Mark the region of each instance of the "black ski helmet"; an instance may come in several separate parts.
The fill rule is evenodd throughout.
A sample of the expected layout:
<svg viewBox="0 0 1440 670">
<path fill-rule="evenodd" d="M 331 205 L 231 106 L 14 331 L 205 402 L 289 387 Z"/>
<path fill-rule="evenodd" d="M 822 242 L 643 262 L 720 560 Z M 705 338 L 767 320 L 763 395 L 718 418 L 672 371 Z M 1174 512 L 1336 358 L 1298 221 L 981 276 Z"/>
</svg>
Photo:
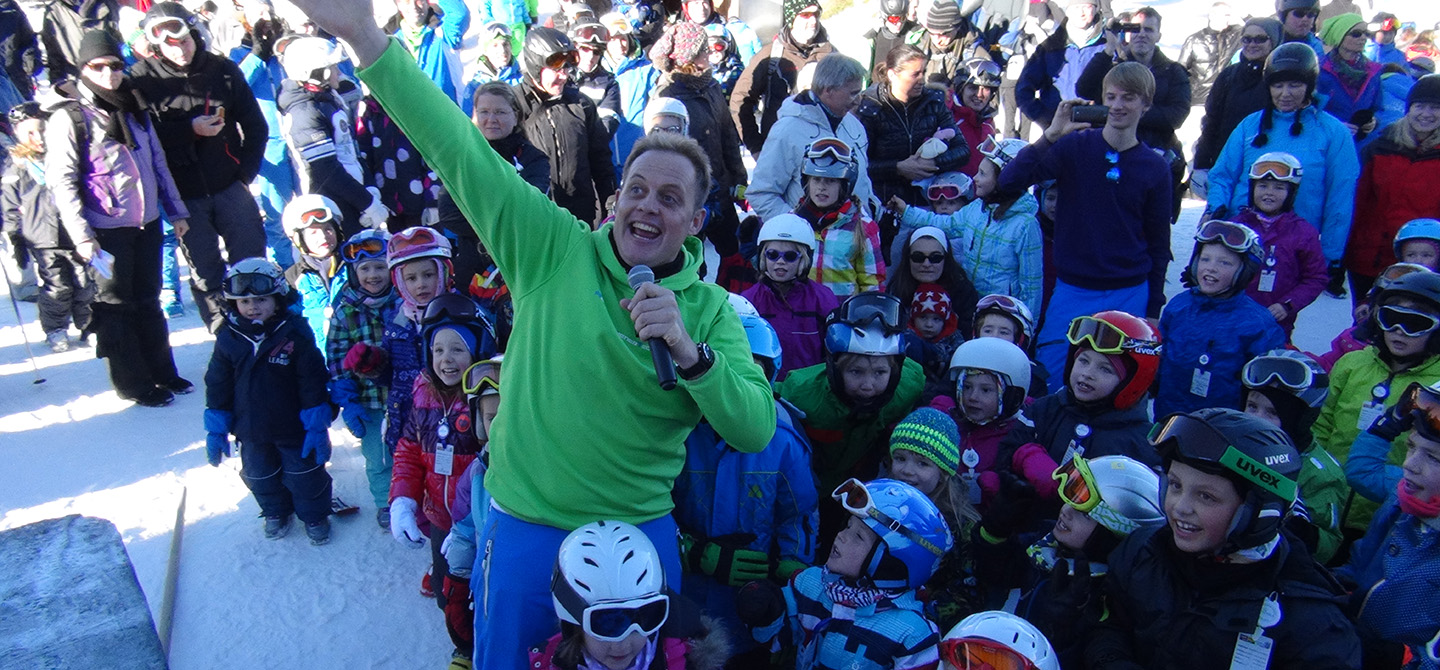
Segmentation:
<svg viewBox="0 0 1440 670">
<path fill-rule="evenodd" d="M 493 315 L 467 297 L 456 293 L 445 293 L 436 297 L 427 305 L 421 321 L 424 350 L 423 354 L 425 370 L 433 370 L 433 356 L 430 344 L 436 331 L 444 326 L 467 330 L 473 339 L 473 361 L 485 360 L 494 356 L 497 349 Z"/>
<path fill-rule="evenodd" d="M 1167 488 L 1170 465 L 1177 461 L 1207 473 L 1222 476 L 1234 483 L 1242 498 L 1242 503 L 1232 520 L 1225 542 L 1216 555 L 1227 555 L 1237 551 L 1261 546 L 1275 539 L 1285 517 L 1297 498 L 1301 459 L 1287 433 L 1263 420 L 1233 409 L 1209 408 L 1189 413 L 1171 414 L 1158 423 L 1150 434 L 1150 441 L 1166 465 L 1159 493 L 1163 509 Z"/>
<path fill-rule="evenodd" d="M 1369 328 L 1368 333 L 1373 334 L 1373 340 L 1379 340 L 1384 334 L 1377 320 L 1380 307 L 1402 297 L 1418 301 L 1433 315 L 1440 319 L 1440 274 L 1432 272 L 1416 272 L 1401 276 L 1377 296 L 1367 324 Z M 1426 354 L 1440 354 L 1440 339 L 1433 331 L 1427 339 Z M 1388 352 L 1387 347 L 1381 347 L 1381 352 Z"/>
<path fill-rule="evenodd" d="M 882 16 L 891 17 L 899 17 L 904 18 L 908 17 L 909 7 L 909 0 L 881 0 L 881 10 Z"/>
<path fill-rule="evenodd" d="M 539 82 L 541 70 L 545 67 L 547 61 L 557 54 L 572 53 L 576 51 L 573 42 L 560 30 L 547 27 L 530 28 L 526 35 L 520 59 L 523 72 L 525 76 L 535 82 Z"/>
<path fill-rule="evenodd" d="M 1305 43 L 1292 42 L 1280 45 L 1271 52 L 1266 60 L 1264 68 L 1264 81 L 1267 86 L 1280 82 L 1296 81 L 1306 84 L 1307 96 L 1314 94 L 1320 70 L 1317 57 L 1313 49 Z"/>
</svg>

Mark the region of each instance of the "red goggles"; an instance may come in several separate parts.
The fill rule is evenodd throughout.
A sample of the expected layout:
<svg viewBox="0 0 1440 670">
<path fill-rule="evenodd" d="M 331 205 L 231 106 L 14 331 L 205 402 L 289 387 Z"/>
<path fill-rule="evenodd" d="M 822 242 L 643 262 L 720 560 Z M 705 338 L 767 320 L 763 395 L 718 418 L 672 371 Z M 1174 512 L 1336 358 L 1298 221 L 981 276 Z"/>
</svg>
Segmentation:
<svg viewBox="0 0 1440 670">
<path fill-rule="evenodd" d="M 960 638 L 940 641 L 940 654 L 945 663 L 957 670 L 1036 670 L 1036 666 L 1028 659 L 1014 650 L 998 642 L 982 638 Z"/>
</svg>

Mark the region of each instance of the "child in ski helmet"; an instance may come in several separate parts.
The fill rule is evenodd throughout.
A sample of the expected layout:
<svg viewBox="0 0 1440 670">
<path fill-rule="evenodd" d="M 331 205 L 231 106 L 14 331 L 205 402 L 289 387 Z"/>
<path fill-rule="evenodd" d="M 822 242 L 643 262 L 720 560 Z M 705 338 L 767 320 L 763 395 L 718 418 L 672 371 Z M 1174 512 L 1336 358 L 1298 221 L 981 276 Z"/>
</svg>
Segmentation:
<svg viewBox="0 0 1440 670">
<path fill-rule="evenodd" d="M 989 138 L 978 149 L 984 157 L 974 180 L 975 199 L 953 214 L 944 216 L 911 207 L 897 196 L 891 199 L 889 208 L 899 214 L 902 227 L 935 226 L 946 232 L 950 239 L 964 240 L 968 243 L 954 254 L 982 294 L 998 293 L 1014 296 L 1023 301 L 1032 312 L 1040 307 L 1043 254 L 1040 229 L 1036 217 L 1038 202 L 1027 192 L 1002 192 L 998 186 L 1000 172 L 1027 143 L 1020 140 L 997 140 Z"/>
<path fill-rule="evenodd" d="M 346 266 L 337 256 L 339 236 L 343 219 L 340 209 L 330 198 L 316 194 L 302 194 L 287 204 L 282 214 L 284 228 L 300 257 L 286 272 L 286 278 L 299 294 L 302 312 L 314 332 L 317 345 L 323 350 L 327 350 L 326 339 L 336 297 L 348 280 Z"/>
<path fill-rule="evenodd" d="M 560 632 L 530 649 L 531 667 L 543 670 L 580 670 L 590 668 L 613 670 L 658 667 L 719 670 L 728 655 L 727 644 L 703 621 L 691 620 L 690 608 L 678 607 L 673 601 L 657 550 L 644 532 L 626 522 L 600 521 L 584 525 L 567 535 L 556 558 L 552 588 L 553 609 L 560 622 Z"/>
<path fill-rule="evenodd" d="M 1368 321 L 1360 331 L 1373 344 L 1344 355 L 1331 370 L 1329 395 L 1313 428 L 1314 437 L 1341 463 L 1346 463 L 1350 447 L 1360 433 L 1370 428 L 1385 409 L 1395 405 L 1401 393 L 1413 382 L 1429 384 L 1440 378 L 1440 337 L 1436 333 L 1440 326 L 1440 274 L 1417 271 L 1400 277 L 1379 293 Z M 1364 530 L 1380 501 L 1357 495 L 1350 504 L 1344 524 L 1348 527 Z M 1389 462 L 1396 465 L 1404 459 L 1405 441 L 1397 435 L 1391 441 Z"/>
<path fill-rule="evenodd" d="M 812 460 L 821 491 L 832 489 L 851 475 L 872 476 L 878 471 L 879 458 L 889 437 L 889 429 L 917 404 L 925 381 L 921 365 L 901 355 L 901 304 L 894 296 L 869 291 L 847 299 L 830 317 L 826 329 L 826 363 L 795 371 L 777 386 L 778 394 L 805 414 L 804 426 L 814 446 Z M 821 503 L 821 538 L 841 527 L 845 518 L 838 506 Z"/>
<path fill-rule="evenodd" d="M 1396 263 L 1387 267 L 1376 277 L 1370 289 L 1354 308 L 1352 314 L 1354 325 L 1338 334 L 1331 342 L 1330 350 L 1316 357 L 1321 366 L 1329 372 L 1342 356 L 1348 353 L 1362 349 L 1371 342 L 1363 338 L 1371 335 L 1368 323 L 1376 301 L 1380 294 L 1402 276 L 1415 272 L 1431 272 L 1426 267 L 1410 263 Z"/>
<path fill-rule="evenodd" d="M 865 205 L 853 194 L 859 175 L 858 161 L 852 146 L 834 137 L 817 139 L 807 147 L 801 169 L 801 182 L 805 193 L 793 212 L 809 223 L 819 239 L 819 246 L 811 276 L 828 287 L 840 298 L 881 287 L 885 278 L 885 264 L 882 254 L 878 225 L 868 215 Z"/>
<path fill-rule="evenodd" d="M 1107 618 L 1089 635 L 1086 660 L 1133 664 L 1137 667 L 1194 668 L 1226 667 L 1254 651 L 1268 656 L 1268 667 L 1360 667 L 1360 646 L 1353 627 L 1338 605 L 1343 595 L 1336 584 L 1283 527 L 1284 516 L 1294 502 L 1300 458 L 1283 431 L 1259 419 L 1231 409 L 1212 408 L 1163 418 L 1150 438 L 1166 464 L 1160 490 L 1166 525 L 1137 530 L 1110 555 L 1106 592 Z"/>
<path fill-rule="evenodd" d="M 1440 222 L 1432 218 L 1423 218 L 1409 221 L 1400 228 L 1395 239 L 1395 256 L 1400 262 L 1413 263 L 1424 266 L 1432 271 L 1440 271 Z"/>
<path fill-rule="evenodd" d="M 1024 303 L 1010 296 L 991 293 L 981 298 L 977 303 L 971 330 L 971 338 L 996 337 L 1008 341 L 1020 348 L 1027 356 L 1031 354 L 1035 331 L 1035 319 Z M 1049 372 L 1037 362 L 1032 360 L 1032 374 L 1028 393 L 1032 397 L 1039 397 L 1048 393 Z"/>
<path fill-rule="evenodd" d="M 409 414 L 394 453 L 391 489 L 391 534 L 404 546 L 418 548 L 424 545 L 425 534 L 419 528 L 417 511 L 423 512 L 428 523 L 430 541 L 441 543 L 453 524 L 450 510 L 460 476 L 481 451 L 481 443 L 476 434 L 468 400 L 462 386 L 465 373 L 476 360 L 485 360 L 494 354 L 494 333 L 490 318 L 465 296 L 447 293 L 430 302 L 421 321 L 425 369 L 415 382 Z M 442 552 L 432 552 L 431 587 L 442 610 L 449 612 L 448 602 L 465 602 L 469 597 L 468 580 L 450 573 Z M 472 623 L 456 616 L 448 616 L 446 623 L 458 656 L 469 658 L 471 651 L 469 634 Z"/>
<path fill-rule="evenodd" d="M 484 477 L 488 467 L 488 445 L 490 428 L 499 406 L 499 381 L 503 354 L 490 359 L 478 361 L 465 370 L 460 384 L 469 405 L 471 429 L 480 445 L 480 451 L 457 480 L 454 498 L 449 507 L 452 525 L 440 548 L 452 581 L 467 580 L 482 566 L 477 559 L 477 528 L 484 525 L 490 498 L 484 486 Z M 469 601 L 457 598 L 447 600 L 444 607 L 447 625 L 458 631 L 469 625 L 473 634 L 471 640 L 480 639 L 489 612 L 482 612 L 482 616 L 476 617 Z"/>
<path fill-rule="evenodd" d="M 969 542 L 972 528 L 981 516 L 970 502 L 969 481 L 956 475 L 960 466 L 959 435 L 955 422 L 944 412 L 932 407 L 923 407 L 911 413 L 896 426 L 890 437 L 889 477 L 911 485 L 924 494 L 939 508 L 948 526 L 954 530 L 957 546 L 947 553 L 926 585 L 927 594 L 934 605 L 936 622 L 943 628 L 979 607 L 980 595 L 975 586 L 974 555 Z"/>
<path fill-rule="evenodd" d="M 1385 415 L 1393 434 L 1407 433 L 1408 448 L 1402 467 L 1387 463 L 1388 439 L 1376 439 L 1378 449 L 1367 450 L 1358 439 L 1347 462 L 1347 472 L 1365 481 L 1380 484 L 1379 490 L 1364 489 L 1367 496 L 1382 493 L 1385 501 L 1362 538 L 1351 547 L 1349 563 L 1335 571 L 1342 584 L 1353 585 L 1351 603 L 1358 610 L 1356 625 L 1367 642 L 1404 643 L 1414 660 L 1406 668 L 1432 669 L 1440 666 L 1440 652 L 1435 631 L 1440 628 L 1433 587 L 1440 574 L 1440 534 L 1433 532 L 1440 515 L 1440 429 L 1440 392 L 1434 384 L 1427 387 L 1417 383 L 1408 388 L 1394 410 Z"/>
<path fill-rule="evenodd" d="M 1331 559 L 1342 542 L 1341 517 L 1351 493 L 1344 471 L 1338 461 L 1314 440 L 1312 428 L 1328 395 L 1329 375 L 1312 357 L 1298 351 L 1278 349 L 1252 359 L 1243 367 L 1241 379 L 1245 389 L 1239 409 L 1281 428 L 1296 446 L 1302 461 L 1298 482 L 1303 514 L 1292 513 L 1289 529 L 1306 543 L 1314 557 L 1323 564 Z"/>
<path fill-rule="evenodd" d="M 293 308 L 297 300 L 278 265 L 261 258 L 242 259 L 228 270 L 221 290 L 231 308 L 217 336 L 206 376 L 206 409 L 204 415 L 207 459 L 216 467 L 230 452 L 229 434 L 240 439 L 242 479 L 253 494 L 264 518 L 264 535 L 275 540 L 287 534 L 293 513 L 305 523 L 307 536 L 315 546 L 327 543 L 330 535 L 331 479 L 324 467 L 331 453 L 328 429 L 333 417 L 326 386 L 328 379 L 324 359 L 306 322 Z"/>
<path fill-rule="evenodd" d="M 416 379 L 426 367 L 423 353 L 425 346 L 421 333 L 421 320 L 429 303 L 438 296 L 451 292 L 450 243 L 441 233 L 431 228 L 418 226 L 406 229 L 392 236 L 387 246 L 386 258 L 393 284 L 400 297 L 395 316 L 384 323 L 381 345 L 389 368 L 386 383 L 388 390 L 385 444 L 392 445 L 397 443 L 410 410 L 410 399 Z"/>
<path fill-rule="evenodd" d="M 689 131 L 689 116 L 686 106 L 680 101 L 674 98 L 664 97 L 655 97 L 645 108 L 643 128 L 646 135 L 655 132 L 667 132 L 682 135 L 687 135 Z"/>
<path fill-rule="evenodd" d="M 394 314 L 399 297 L 391 282 L 386 257 L 389 234 L 382 231 L 367 229 L 353 236 L 341 246 L 339 255 L 346 266 L 347 281 L 335 299 L 327 337 L 326 356 L 331 377 L 331 401 L 340 407 L 340 415 L 349 431 L 359 439 L 371 496 L 377 508 L 377 523 L 386 530 L 389 526 L 389 492 L 391 472 L 389 451 L 384 444 L 382 426 L 385 415 L 387 389 L 382 380 L 386 359 L 382 344 L 384 325 Z"/>
<path fill-rule="evenodd" d="M 791 371 L 824 362 L 823 335 L 825 318 L 840 305 L 832 289 L 811 278 L 810 273 L 818 246 L 814 232 L 808 222 L 793 214 L 782 214 L 763 223 L 757 238 L 758 252 L 756 264 L 760 277 L 758 282 L 741 293 L 775 329 L 786 354 L 778 377 L 782 379 Z"/>
<path fill-rule="evenodd" d="M 983 510 L 993 499 L 999 488 L 999 478 L 996 470 L 1004 467 L 997 461 L 1002 440 L 1009 434 L 1027 399 L 1031 377 L 1031 363 L 1017 346 L 994 336 L 965 341 L 955 352 L 950 361 L 949 376 L 955 384 L 950 397 L 938 396 L 931 406 L 947 409 L 959 428 L 961 436 L 960 476 L 965 483 L 971 504 Z"/>
<path fill-rule="evenodd" d="M 1259 269 L 1245 288 L 1247 294 L 1270 312 L 1288 336 L 1293 332 L 1296 315 L 1323 291 L 1329 279 L 1318 230 L 1293 212 L 1294 201 L 1302 179 L 1303 169 L 1295 157 L 1285 152 L 1270 152 L 1262 155 L 1251 165 L 1249 173 L 1250 205 L 1234 215 L 1233 220 L 1248 227 L 1257 234 L 1262 254 Z"/>
<path fill-rule="evenodd" d="M 928 202 L 930 211 L 938 215 L 950 215 L 956 213 L 975 197 L 973 182 L 972 178 L 960 172 L 948 172 L 937 175 L 926 189 L 926 198 Z"/>
<path fill-rule="evenodd" d="M 940 642 L 941 670 L 969 670 L 973 668 L 1009 668 L 1015 670 L 1060 670 L 1060 665 L 1054 650 L 1044 634 L 1028 621 L 1008 612 L 1000 611 L 988 611 L 972 614 L 950 629 Z"/>
<path fill-rule="evenodd" d="M 787 628 L 789 635 L 780 638 L 799 642 L 796 666 L 798 670 L 844 667 L 857 661 L 855 647 L 863 639 L 865 667 L 884 668 L 918 667 L 898 664 L 903 660 L 923 664 L 938 661 L 938 627 L 927 617 L 915 591 L 929 580 L 954 541 L 939 509 L 922 492 L 903 482 L 883 478 L 866 483 L 849 478 L 831 494 L 847 513 L 847 526 L 835 535 L 826 564 L 801 570 L 783 589 L 766 580 L 749 583 L 736 598 L 742 620 L 751 628 L 757 641 L 768 643 Z M 832 618 L 838 606 L 855 615 L 842 619 Z"/>
<path fill-rule="evenodd" d="M 1263 254 L 1257 234 L 1243 224 L 1214 220 L 1201 223 L 1185 278 L 1191 289 L 1171 299 L 1162 312 L 1159 326 L 1166 344 L 1161 353 L 1158 390 L 1155 399 L 1155 412 L 1160 415 L 1215 406 L 1238 407 L 1241 399 L 1240 370 L 1250 358 L 1284 345 L 1287 337 L 1272 314 L 1244 292 L 1261 266 Z"/>
</svg>

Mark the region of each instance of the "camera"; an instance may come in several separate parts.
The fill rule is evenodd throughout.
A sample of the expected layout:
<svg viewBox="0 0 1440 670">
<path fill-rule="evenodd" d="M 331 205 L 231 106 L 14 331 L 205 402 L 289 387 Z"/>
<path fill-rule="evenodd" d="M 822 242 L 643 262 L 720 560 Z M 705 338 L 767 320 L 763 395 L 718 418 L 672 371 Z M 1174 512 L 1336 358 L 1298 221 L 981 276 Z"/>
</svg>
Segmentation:
<svg viewBox="0 0 1440 670">
<path fill-rule="evenodd" d="M 1072 107 L 1071 121 L 1078 123 L 1087 123 L 1096 126 L 1100 126 L 1105 124 L 1108 117 L 1109 107 L 1101 105 L 1079 105 Z"/>
<path fill-rule="evenodd" d="M 1105 30 L 1115 33 L 1137 33 L 1141 31 L 1143 25 L 1136 23 L 1128 23 L 1122 22 L 1117 19 L 1112 19 Z"/>
</svg>

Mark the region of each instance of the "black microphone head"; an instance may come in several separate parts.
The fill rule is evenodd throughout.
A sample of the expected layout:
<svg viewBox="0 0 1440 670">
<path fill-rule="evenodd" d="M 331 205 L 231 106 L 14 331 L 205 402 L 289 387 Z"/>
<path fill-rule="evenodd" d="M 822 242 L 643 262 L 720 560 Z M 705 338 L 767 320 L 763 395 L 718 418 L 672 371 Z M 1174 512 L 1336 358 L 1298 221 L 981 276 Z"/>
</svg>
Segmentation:
<svg viewBox="0 0 1440 670">
<path fill-rule="evenodd" d="M 642 264 L 633 266 L 628 273 L 628 280 L 629 284 L 632 289 L 638 289 L 643 283 L 652 283 L 656 280 L 653 270 L 647 266 Z"/>
</svg>

